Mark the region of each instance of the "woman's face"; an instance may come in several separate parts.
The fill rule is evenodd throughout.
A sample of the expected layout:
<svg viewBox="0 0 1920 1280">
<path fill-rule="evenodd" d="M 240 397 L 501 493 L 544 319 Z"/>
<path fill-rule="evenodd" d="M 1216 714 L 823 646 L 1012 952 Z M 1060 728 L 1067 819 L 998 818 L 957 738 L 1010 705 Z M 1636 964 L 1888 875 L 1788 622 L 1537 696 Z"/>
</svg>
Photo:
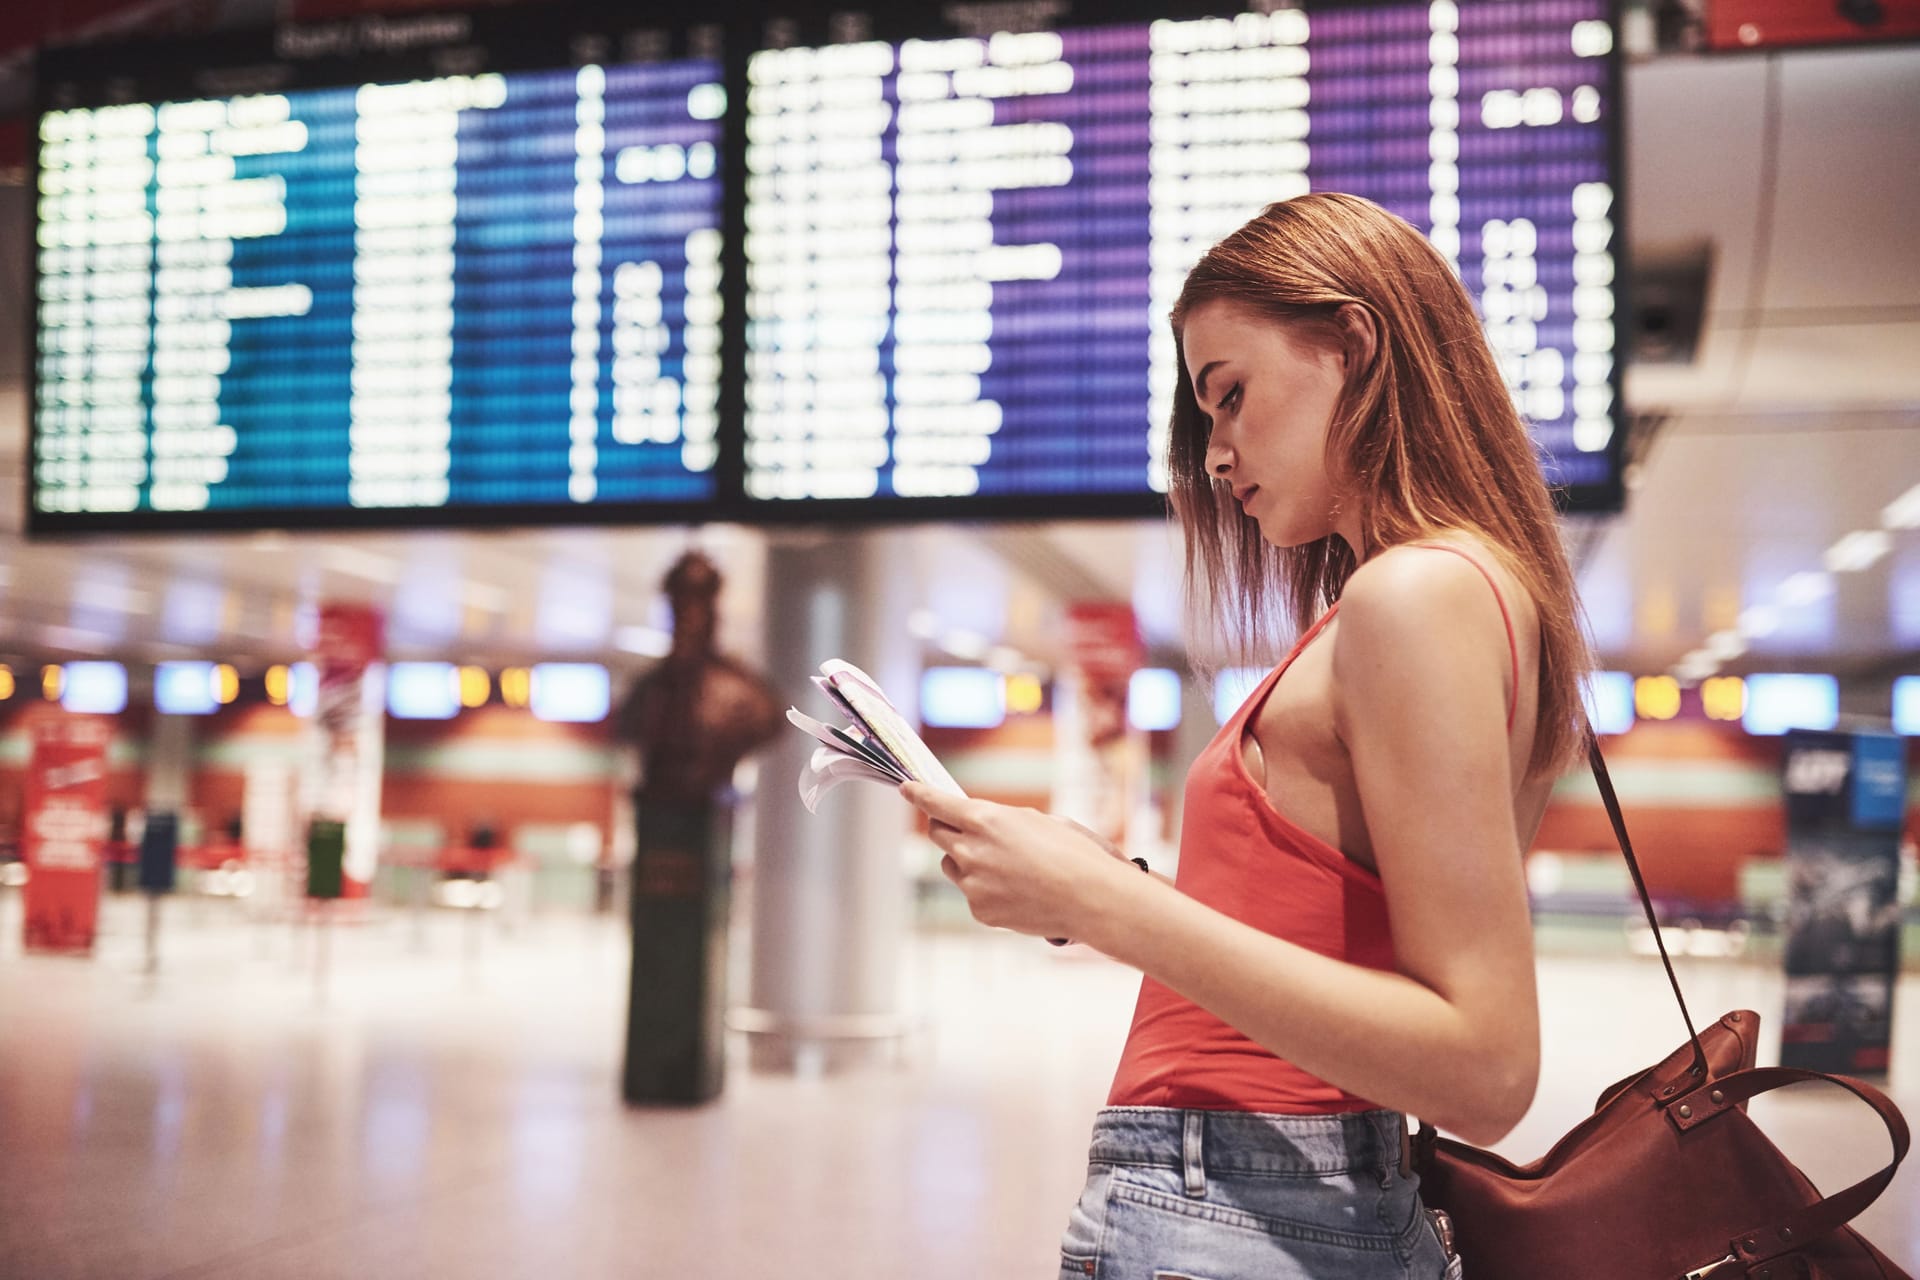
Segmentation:
<svg viewBox="0 0 1920 1280">
<path fill-rule="evenodd" d="M 1201 414 L 1212 423 L 1204 460 L 1209 477 L 1232 490 L 1232 496 L 1259 525 L 1264 540 L 1277 548 L 1300 546 L 1339 532 L 1358 550 L 1358 512 L 1343 510 L 1340 487 L 1327 468 L 1326 445 L 1331 418 L 1345 385 L 1348 359 L 1331 341 L 1317 341 L 1232 301 L 1211 301 L 1193 308 L 1187 315 L 1182 334 L 1186 364 Z"/>
</svg>

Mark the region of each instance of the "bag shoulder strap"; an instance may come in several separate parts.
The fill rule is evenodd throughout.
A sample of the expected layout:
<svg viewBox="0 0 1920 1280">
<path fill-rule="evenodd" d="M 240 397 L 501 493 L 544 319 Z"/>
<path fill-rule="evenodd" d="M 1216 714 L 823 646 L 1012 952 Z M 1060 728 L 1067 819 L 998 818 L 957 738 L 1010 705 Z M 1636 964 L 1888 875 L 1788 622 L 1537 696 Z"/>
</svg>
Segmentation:
<svg viewBox="0 0 1920 1280">
<path fill-rule="evenodd" d="M 1789 1253 L 1842 1227 L 1867 1208 L 1886 1189 L 1909 1150 L 1910 1134 L 1902 1113 L 1879 1089 L 1858 1079 L 1796 1068 L 1745 1068 L 1703 1085 L 1667 1112 L 1668 1118 L 1684 1132 L 1761 1094 L 1797 1083 L 1819 1081 L 1845 1088 L 1873 1108 L 1886 1127 L 1892 1147 L 1892 1159 L 1883 1169 L 1843 1190 L 1774 1221 L 1739 1233 L 1730 1243 L 1730 1255 L 1750 1266 Z"/>
<path fill-rule="evenodd" d="M 1682 991 L 1663 940 L 1658 920 L 1630 841 L 1622 812 L 1599 747 L 1597 736 L 1589 726 L 1588 737 L 1589 763 L 1621 851 L 1625 859 L 1688 1033 L 1694 1052 L 1693 1075 L 1705 1079 L 1709 1069 L 1707 1056 L 1690 1016 Z"/>
</svg>

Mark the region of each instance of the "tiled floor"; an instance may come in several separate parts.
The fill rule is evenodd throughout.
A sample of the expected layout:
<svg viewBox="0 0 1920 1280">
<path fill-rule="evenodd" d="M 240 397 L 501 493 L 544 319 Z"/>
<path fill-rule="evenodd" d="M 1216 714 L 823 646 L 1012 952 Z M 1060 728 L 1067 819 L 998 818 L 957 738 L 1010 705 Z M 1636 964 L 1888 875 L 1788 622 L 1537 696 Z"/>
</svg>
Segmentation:
<svg viewBox="0 0 1920 1280">
<path fill-rule="evenodd" d="M 1102 960 L 974 931 L 919 939 L 904 981 L 925 1021 L 896 1064 L 815 1080 L 732 1073 L 722 1102 L 697 1110 L 628 1111 L 615 1097 L 625 943 L 613 920 L 540 919 L 516 930 L 448 914 L 336 931 L 324 999 L 313 974 L 314 940 L 285 925 L 249 926 L 224 902 L 169 902 L 167 962 L 157 978 L 142 975 L 138 904 L 112 901 L 99 951 L 90 961 L 20 955 L 17 895 L 0 895 L 0 1276 L 7 1280 L 251 1280 L 388 1277 L 917 1277 L 1052 1276 L 1058 1231 L 1083 1174 L 1083 1142 L 1125 1028 L 1136 979 Z M 1651 961 L 1544 958 L 1547 1063 L 1541 1098 L 1503 1150 L 1530 1159 L 1583 1112 L 1603 1085 L 1671 1049 L 1683 1034 Z M 1877 1168 L 1886 1147 L 1869 1112 L 1835 1094 L 1762 1101 L 1754 1113 L 1824 1188 Z M 1743 1005 L 1777 1020 L 1781 982 L 1761 967 L 1692 959 L 1685 977 L 1704 1017 Z M 1861 1225 L 1900 1262 L 1920 1269 L 1920 1168 L 1908 1168 Z M 1920 1120 L 1920 1018 L 1909 1016 L 1896 1054 L 1892 1093 Z M 1900 998 L 1911 1015 L 1920 993 L 1909 980 Z"/>
</svg>

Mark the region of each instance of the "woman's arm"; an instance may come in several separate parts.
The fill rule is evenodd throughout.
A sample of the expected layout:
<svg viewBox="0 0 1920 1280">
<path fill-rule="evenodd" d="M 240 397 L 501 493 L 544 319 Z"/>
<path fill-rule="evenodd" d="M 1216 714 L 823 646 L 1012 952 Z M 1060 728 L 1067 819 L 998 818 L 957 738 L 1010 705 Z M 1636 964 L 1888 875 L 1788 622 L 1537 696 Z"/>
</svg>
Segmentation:
<svg viewBox="0 0 1920 1280">
<path fill-rule="evenodd" d="M 1408 551 L 1370 560 L 1347 585 L 1334 638 L 1337 725 L 1350 753 L 1374 854 L 1385 886 L 1398 972 L 1384 973 L 1324 957 L 1240 923 L 1151 878 L 1124 871 L 1095 849 L 1061 849 L 1057 823 L 978 802 L 933 802 L 917 787 L 909 794 L 939 822 L 934 831 L 951 856 L 948 869 L 985 923 L 1074 936 L 1151 976 L 1312 1074 L 1386 1107 L 1408 1111 L 1476 1142 L 1496 1141 L 1515 1125 L 1531 1101 L 1538 1070 L 1538 1021 L 1530 922 L 1512 806 L 1505 716 L 1508 652 L 1497 605 L 1478 571 L 1457 557 Z M 1036 846 L 1050 827 L 1050 849 Z"/>
</svg>

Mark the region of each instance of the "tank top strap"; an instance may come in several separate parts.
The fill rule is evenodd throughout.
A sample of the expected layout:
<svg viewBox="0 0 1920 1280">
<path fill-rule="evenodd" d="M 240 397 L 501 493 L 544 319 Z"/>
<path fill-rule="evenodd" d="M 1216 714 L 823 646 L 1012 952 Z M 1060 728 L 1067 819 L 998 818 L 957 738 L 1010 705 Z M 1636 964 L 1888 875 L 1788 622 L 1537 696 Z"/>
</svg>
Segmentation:
<svg viewBox="0 0 1920 1280">
<path fill-rule="evenodd" d="M 1487 582 L 1494 595 L 1499 608 L 1509 645 L 1512 695 L 1506 727 L 1511 731 L 1519 701 L 1519 669 L 1517 647 L 1510 613 L 1497 580 L 1493 574 L 1479 558 L 1455 546 L 1437 542 L 1419 542 L 1412 545 L 1451 552 L 1471 564 Z"/>
<path fill-rule="evenodd" d="M 1284 656 L 1249 692 L 1235 712 L 1223 726 L 1223 734 L 1236 737 L 1244 730 L 1244 726 L 1265 702 L 1280 678 L 1311 642 L 1322 632 L 1338 610 L 1338 601 L 1331 605 L 1302 633 Z"/>
</svg>

